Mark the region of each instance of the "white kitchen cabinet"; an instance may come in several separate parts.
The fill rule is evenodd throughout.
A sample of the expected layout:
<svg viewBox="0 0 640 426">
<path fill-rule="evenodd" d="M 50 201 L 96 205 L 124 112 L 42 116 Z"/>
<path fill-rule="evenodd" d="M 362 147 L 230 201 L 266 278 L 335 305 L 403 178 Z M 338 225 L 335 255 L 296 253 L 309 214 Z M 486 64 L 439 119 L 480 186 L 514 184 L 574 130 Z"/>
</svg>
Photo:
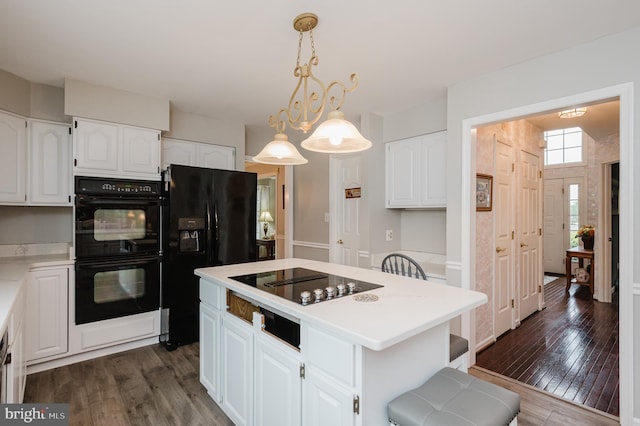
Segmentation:
<svg viewBox="0 0 640 426">
<path fill-rule="evenodd" d="M 237 426 L 252 425 L 253 403 L 253 331 L 252 326 L 230 314 L 223 315 L 222 326 L 222 407 Z"/>
<path fill-rule="evenodd" d="M 12 310 L 10 314 L 9 329 L 9 338 L 8 355 L 6 375 L 7 388 L 6 389 L 6 403 L 22 403 L 24 394 L 26 379 L 25 344 L 24 338 L 25 298 L 24 290 L 21 289 Z"/>
<path fill-rule="evenodd" d="M 387 143 L 385 155 L 386 208 L 446 208 L 446 132 L 438 132 L 432 134 L 419 136 Z"/>
<path fill-rule="evenodd" d="M 255 403 L 254 416 L 256 425 L 296 426 L 301 424 L 302 396 L 301 389 L 302 385 L 300 356 L 294 350 L 290 349 L 269 335 L 260 332 L 255 335 L 255 370 L 254 389 Z"/>
<path fill-rule="evenodd" d="M 163 169 L 172 164 L 211 168 L 231 170 L 235 170 L 235 148 L 231 147 L 217 145 L 169 138 L 162 138 L 162 165 Z"/>
<path fill-rule="evenodd" d="M 26 178 L 27 154 L 26 125 L 27 121 L 22 117 L 0 111 L 0 203 L 5 204 L 24 204 L 26 201 Z"/>
<path fill-rule="evenodd" d="M 353 391 L 346 387 L 340 385 L 334 380 L 318 369 L 310 365 L 306 367 L 306 375 L 303 386 L 304 404 L 303 426 L 322 426 L 326 425 L 339 426 L 354 425 L 356 422 L 356 414 L 354 411 L 354 404 L 357 404 Z M 379 386 L 385 386 L 381 382 Z"/>
<path fill-rule="evenodd" d="M 128 178 L 141 179 L 160 179 L 160 131 L 92 120 L 80 119 L 74 119 L 73 143 L 74 149 L 74 175 Z"/>
<path fill-rule="evenodd" d="M 71 127 L 66 124 L 35 120 L 31 120 L 30 124 L 29 141 L 30 156 L 29 167 L 29 181 L 28 202 L 32 205 L 71 205 L 73 189 L 72 180 L 71 155 Z"/>
<path fill-rule="evenodd" d="M 220 313 L 207 304 L 201 303 L 200 306 L 200 381 L 205 387 L 208 393 L 216 402 L 220 402 L 220 353 L 218 349 L 220 346 Z M 203 356 L 206 352 L 207 356 Z"/>
<path fill-rule="evenodd" d="M 26 359 L 27 363 L 68 353 L 68 293 L 69 271 L 68 267 L 33 269 L 29 275 L 26 295 L 27 299 L 26 318 Z"/>
</svg>

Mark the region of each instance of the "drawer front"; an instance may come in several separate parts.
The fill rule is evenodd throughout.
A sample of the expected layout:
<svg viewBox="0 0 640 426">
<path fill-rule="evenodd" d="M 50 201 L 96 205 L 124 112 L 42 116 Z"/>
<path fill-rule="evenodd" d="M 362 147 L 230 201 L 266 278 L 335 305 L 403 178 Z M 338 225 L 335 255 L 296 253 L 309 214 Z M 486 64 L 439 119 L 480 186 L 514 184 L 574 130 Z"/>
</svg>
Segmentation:
<svg viewBox="0 0 640 426">
<path fill-rule="evenodd" d="M 222 303 L 223 301 L 221 296 L 222 292 L 222 288 L 218 285 L 203 279 L 201 279 L 199 284 L 200 296 L 201 301 L 220 311 L 223 308 Z"/>
<path fill-rule="evenodd" d="M 347 342 L 318 328 L 303 325 L 303 331 L 305 338 L 302 349 L 304 353 L 304 358 L 334 378 L 348 386 L 352 387 L 355 386 L 355 345 Z"/>
</svg>

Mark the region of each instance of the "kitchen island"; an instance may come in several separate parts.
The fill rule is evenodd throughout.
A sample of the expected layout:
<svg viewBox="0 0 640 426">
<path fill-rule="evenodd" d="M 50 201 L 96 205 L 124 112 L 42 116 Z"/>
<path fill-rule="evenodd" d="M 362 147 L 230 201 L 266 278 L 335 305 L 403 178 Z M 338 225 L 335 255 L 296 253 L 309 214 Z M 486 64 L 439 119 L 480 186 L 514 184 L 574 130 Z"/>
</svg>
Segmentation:
<svg viewBox="0 0 640 426">
<path fill-rule="evenodd" d="M 237 425 L 388 425 L 385 406 L 394 397 L 421 384 L 449 362 L 449 320 L 487 302 L 485 294 L 366 269 L 300 259 L 281 259 L 270 261 L 196 269 L 200 282 L 200 379 L 212 397 Z M 235 276 L 291 268 L 302 268 L 383 286 L 365 292 L 304 305 L 229 278 Z M 270 332 L 274 318 L 281 323 L 299 325 L 299 341 Z"/>
</svg>

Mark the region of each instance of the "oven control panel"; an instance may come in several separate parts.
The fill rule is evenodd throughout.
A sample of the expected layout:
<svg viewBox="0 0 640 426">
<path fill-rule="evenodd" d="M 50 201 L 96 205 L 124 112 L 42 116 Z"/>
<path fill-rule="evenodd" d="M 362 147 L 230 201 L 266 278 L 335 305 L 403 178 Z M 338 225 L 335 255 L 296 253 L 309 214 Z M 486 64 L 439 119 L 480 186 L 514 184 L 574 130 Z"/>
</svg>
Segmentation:
<svg viewBox="0 0 640 426">
<path fill-rule="evenodd" d="M 118 179 L 83 177 L 77 176 L 75 182 L 75 194 L 82 194 L 108 195 L 127 196 L 132 195 L 154 196 L 160 195 L 161 189 L 161 182 L 155 181 L 145 181 Z"/>
</svg>

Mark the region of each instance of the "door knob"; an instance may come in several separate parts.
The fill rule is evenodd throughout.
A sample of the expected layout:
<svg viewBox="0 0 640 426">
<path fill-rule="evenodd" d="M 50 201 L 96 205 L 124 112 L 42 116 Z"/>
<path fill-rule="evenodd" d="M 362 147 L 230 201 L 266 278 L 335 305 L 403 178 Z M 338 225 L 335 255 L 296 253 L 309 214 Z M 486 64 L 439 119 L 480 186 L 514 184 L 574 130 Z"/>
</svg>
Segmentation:
<svg viewBox="0 0 640 426">
<path fill-rule="evenodd" d="M 343 240 L 340 239 L 336 242 L 339 244 L 343 244 Z"/>
<path fill-rule="evenodd" d="M 506 248 L 498 247 L 496 247 L 496 253 L 500 253 L 501 252 L 506 251 Z"/>
<path fill-rule="evenodd" d="M 528 247 L 528 245 L 524 243 L 520 243 L 520 247 L 523 248 L 524 247 Z"/>
</svg>

